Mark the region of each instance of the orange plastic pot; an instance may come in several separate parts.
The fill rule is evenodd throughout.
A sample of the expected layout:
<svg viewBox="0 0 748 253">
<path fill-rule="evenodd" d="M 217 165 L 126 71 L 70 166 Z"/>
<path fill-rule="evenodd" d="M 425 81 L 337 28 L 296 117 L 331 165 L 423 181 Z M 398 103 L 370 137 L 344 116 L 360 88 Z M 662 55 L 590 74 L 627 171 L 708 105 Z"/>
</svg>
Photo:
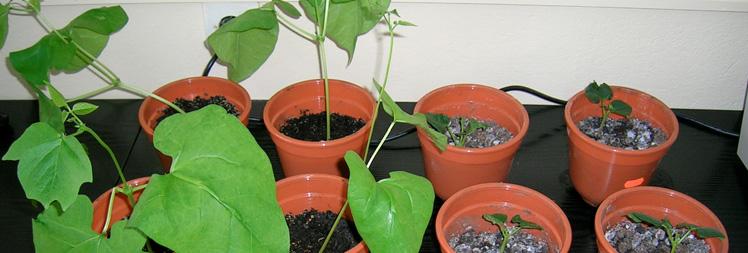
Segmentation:
<svg viewBox="0 0 748 253">
<path fill-rule="evenodd" d="M 682 193 L 669 189 L 657 187 L 644 186 L 621 190 L 611 195 L 601 203 L 597 210 L 594 222 L 598 248 L 599 252 L 616 253 L 617 251 L 609 244 L 604 235 L 606 230 L 626 219 L 626 215 L 632 212 L 640 212 L 658 219 L 668 218 L 672 224 L 679 224 L 685 222 L 699 226 L 714 228 L 725 235 L 725 239 L 711 238 L 705 240 L 713 253 L 728 253 L 729 242 L 725 228 L 714 213 L 698 201 Z"/>
<path fill-rule="evenodd" d="M 198 96 L 205 98 L 220 95 L 225 97 L 240 112 L 239 119 L 245 126 L 248 124 L 251 106 L 251 102 L 249 94 L 243 87 L 236 83 L 226 79 L 214 77 L 193 77 L 175 81 L 164 85 L 152 93 L 172 102 L 179 98 L 190 100 Z M 150 140 L 153 141 L 153 134 L 159 117 L 161 117 L 162 113 L 168 106 L 150 97 L 145 98 L 138 111 L 138 118 L 140 125 Z M 156 150 L 158 156 L 165 172 L 170 172 L 171 158 Z"/>
<path fill-rule="evenodd" d="M 439 88 L 425 95 L 417 102 L 414 111 L 418 113 L 438 113 L 445 114 L 451 117 L 460 116 L 494 121 L 507 129 L 515 136 L 506 143 L 486 148 L 463 148 L 449 145 L 443 153 L 430 141 L 426 133 L 421 128 L 417 130 L 423 156 L 426 176 L 433 184 L 437 195 L 442 199 L 446 199 L 461 189 L 477 184 L 493 182 L 502 182 L 509 173 L 514 156 L 527 132 L 529 125 L 529 116 L 524 107 L 513 97 L 498 89 L 478 84 L 456 84 Z"/>
<path fill-rule="evenodd" d="M 347 195 L 347 179 L 338 176 L 322 174 L 303 174 L 285 178 L 276 183 L 277 199 L 281 208 L 285 214 L 298 214 L 302 213 L 306 210 L 315 209 L 323 212 L 329 210 L 335 213 L 339 212 L 346 201 Z M 362 242 L 346 252 L 355 253 L 368 252 L 368 250 L 363 242 Z M 351 220 L 350 210 L 346 209 L 344 219 Z"/>
<path fill-rule="evenodd" d="M 612 86 L 613 94 L 613 99 L 621 100 L 632 106 L 633 110 L 630 116 L 636 118 L 648 121 L 665 132 L 668 138 L 665 142 L 655 147 L 643 150 L 626 150 L 599 143 L 582 133 L 577 127 L 578 122 L 590 116 L 601 116 L 601 110 L 598 104 L 591 103 L 585 96 L 583 91 L 578 93 L 568 101 L 565 107 L 564 115 L 569 141 L 569 172 L 571 180 L 576 190 L 588 204 L 595 206 L 611 194 L 622 189 L 648 184 L 652 174 L 665 154 L 675 141 L 679 131 L 678 121 L 672 111 L 663 103 L 652 96 L 640 91 L 628 88 Z M 612 115 L 611 118 L 620 118 L 620 115 Z"/>
<path fill-rule="evenodd" d="M 371 119 L 376 102 L 368 91 L 357 85 L 345 81 L 329 79 L 330 108 L 332 112 L 362 119 L 367 122 L 360 130 L 348 136 L 334 140 L 313 142 L 300 140 L 289 137 L 280 132 L 281 126 L 289 119 L 301 116 L 304 112 L 317 113 L 325 111 L 324 80 L 309 80 L 296 83 L 285 88 L 273 95 L 266 104 L 263 114 L 263 120 L 278 153 L 285 177 L 303 174 L 318 173 L 343 176 L 347 175 L 348 170 L 343 158 L 346 151 L 351 150 L 361 155 L 364 151 L 371 126 Z"/>
<path fill-rule="evenodd" d="M 93 218 L 92 229 L 98 233 L 102 233 L 103 228 L 105 223 L 112 190 L 111 189 L 98 197 L 93 203 Z M 133 210 L 133 206 L 128 203 L 127 196 L 123 194 L 115 194 L 110 221 L 110 226 L 118 221 L 130 216 Z M 134 179 L 127 182 L 129 185 L 134 187 L 147 184 L 149 181 L 150 177 L 141 177 L 143 178 Z M 141 191 L 134 192 L 133 197 L 136 203 L 142 193 L 142 189 Z"/>
<path fill-rule="evenodd" d="M 472 226 L 477 232 L 490 231 L 498 231 L 497 227 L 481 218 L 485 214 L 502 213 L 512 217 L 517 214 L 521 215 L 522 219 L 533 222 L 541 226 L 544 230 L 527 230 L 527 232 L 547 241 L 551 249 L 556 248 L 561 252 L 568 252 L 571 246 L 572 234 L 570 224 L 565 214 L 551 199 L 536 191 L 523 186 L 506 183 L 485 183 L 466 188 L 458 192 L 444 202 L 437 215 L 435 223 L 437 238 L 442 252 L 451 253 L 455 251 L 448 245 L 448 236 L 456 235 L 462 232 L 467 225 Z"/>
</svg>

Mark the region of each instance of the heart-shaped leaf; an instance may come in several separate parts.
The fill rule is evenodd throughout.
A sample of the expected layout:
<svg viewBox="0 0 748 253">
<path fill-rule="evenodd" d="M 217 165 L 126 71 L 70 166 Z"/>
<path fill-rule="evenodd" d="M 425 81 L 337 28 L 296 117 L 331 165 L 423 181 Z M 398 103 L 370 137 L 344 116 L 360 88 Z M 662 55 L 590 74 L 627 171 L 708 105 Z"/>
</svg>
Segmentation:
<svg viewBox="0 0 748 253">
<path fill-rule="evenodd" d="M 508 218 L 509 217 L 505 214 L 500 213 L 497 213 L 493 214 L 485 214 L 481 217 L 485 220 L 495 225 L 501 226 L 505 224 Z"/>
<path fill-rule="evenodd" d="M 394 121 L 396 122 L 409 124 L 420 128 L 426 132 L 430 139 L 437 147 L 440 151 L 444 151 L 448 145 L 447 140 L 447 136 L 440 132 L 431 128 L 427 120 L 427 116 L 421 113 L 417 113 L 413 115 L 408 114 L 399 107 L 389 95 L 386 91 L 383 91 L 381 86 L 375 81 L 374 82 L 375 87 L 379 90 L 381 95 L 380 99 L 382 103 L 383 108 L 388 115 L 392 116 Z"/>
<path fill-rule="evenodd" d="M 600 102 L 602 98 L 601 97 L 599 89 L 599 85 L 594 81 L 588 85 L 585 89 L 585 95 L 589 101 L 596 104 Z"/>
<path fill-rule="evenodd" d="M 113 224 L 110 231 L 109 236 L 96 233 L 91 229 L 93 210 L 91 201 L 83 195 L 79 195 L 71 206 L 64 212 L 56 205 L 43 211 L 33 222 L 33 230 L 34 244 L 36 252 L 61 252 L 122 253 L 142 252 L 146 239 L 139 231 L 126 227 L 127 221 L 123 220 Z"/>
<path fill-rule="evenodd" d="M 612 113 L 624 116 L 627 116 L 631 114 L 632 110 L 631 106 L 624 102 L 620 100 L 615 100 L 611 102 L 610 106 L 610 110 Z"/>
<path fill-rule="evenodd" d="M 127 23 L 129 19 L 124 10 L 119 6 L 105 7 L 92 9 L 85 12 L 74 19 L 65 27 L 57 32 L 61 33 L 68 40 L 72 40 L 80 46 L 94 57 L 98 57 L 105 47 L 108 42 L 110 35 L 122 29 Z M 65 64 L 61 64 L 54 66 L 58 69 L 66 72 L 73 73 L 82 70 L 90 64 L 91 60 L 84 56 L 75 53 L 75 48 L 73 47 L 74 56 Z"/>
<path fill-rule="evenodd" d="M 522 219 L 520 215 L 518 214 L 514 216 L 513 216 L 511 220 L 512 223 L 517 224 L 520 228 L 525 229 L 530 229 L 543 230 L 543 228 L 539 225 L 535 223 Z"/>
<path fill-rule="evenodd" d="M 426 113 L 427 122 L 435 129 L 441 133 L 445 133 L 446 132 L 449 125 L 450 120 L 449 117 L 443 114 L 430 113 Z"/>
<path fill-rule="evenodd" d="M 28 127 L 24 132 L 10 147 L 7 153 L 3 156 L 2 160 L 19 160 L 18 169 L 18 177 L 27 197 L 38 201 L 47 209 L 53 201 L 58 201 L 64 212 L 75 200 L 81 184 L 92 181 L 92 170 L 90 161 L 83 147 L 75 137 L 63 135 L 48 124 L 43 122 L 37 122 Z"/>
<path fill-rule="evenodd" d="M 61 135 L 64 131 L 64 119 L 67 117 L 64 117 L 59 107 L 56 106 L 45 94 L 38 90 L 36 92 L 38 98 L 39 108 L 39 118 L 40 122 L 46 123 Z"/>
<path fill-rule="evenodd" d="M 51 62 L 52 58 L 49 49 L 49 40 L 48 40 L 46 36 L 30 47 L 19 51 L 11 52 L 9 56 L 9 60 L 13 69 L 18 73 L 31 85 L 36 87 L 37 89 L 43 87 L 47 83 L 49 83 L 49 70 L 51 66 Z"/>
<path fill-rule="evenodd" d="M 273 51 L 278 37 L 278 21 L 273 10 L 259 8 L 249 10 L 228 22 L 210 35 L 207 40 L 207 44 L 216 54 L 220 60 L 228 65 L 228 76 L 231 81 L 239 82 L 249 77 L 262 66 Z"/>
<path fill-rule="evenodd" d="M 96 110 L 99 106 L 90 103 L 84 102 L 80 102 L 73 105 L 72 110 L 75 114 L 80 115 L 86 115 L 91 113 Z"/>
<path fill-rule="evenodd" d="M 235 116 L 228 114 L 221 106 L 209 105 L 197 111 L 171 116 L 160 123 L 155 130 L 153 143 L 163 153 L 172 157 L 172 165 L 170 174 L 152 176 L 131 217 L 130 225 L 136 227 L 158 243 L 178 252 L 289 252 L 289 232 L 282 212 L 276 198 L 274 177 L 269 159 L 243 124 Z"/>
<path fill-rule="evenodd" d="M 350 179 L 348 189 L 348 198 L 352 215 L 358 231 L 372 252 L 418 252 L 422 241 L 425 230 L 431 217 L 434 198 L 434 193 L 432 185 L 427 179 L 405 172 L 391 172 L 389 178 L 376 182 L 361 158 L 355 152 L 347 151 L 344 158 L 350 170 Z"/>
<path fill-rule="evenodd" d="M 110 35 L 122 29 L 127 24 L 129 19 L 125 11 L 119 6 L 114 6 L 110 7 L 104 7 L 92 9 L 85 12 L 77 17 L 68 24 L 67 28 L 73 28 L 86 29 L 101 35 Z"/>
</svg>

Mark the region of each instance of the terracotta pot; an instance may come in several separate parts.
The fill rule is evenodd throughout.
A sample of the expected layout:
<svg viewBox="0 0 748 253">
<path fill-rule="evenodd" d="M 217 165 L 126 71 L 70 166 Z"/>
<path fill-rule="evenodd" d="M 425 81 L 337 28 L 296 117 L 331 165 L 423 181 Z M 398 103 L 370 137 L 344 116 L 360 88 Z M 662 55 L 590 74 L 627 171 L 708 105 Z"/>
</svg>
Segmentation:
<svg viewBox="0 0 748 253">
<path fill-rule="evenodd" d="M 477 184 L 503 181 L 508 174 L 515 154 L 528 130 L 529 124 L 529 116 L 524 107 L 513 97 L 498 89 L 478 84 L 456 84 L 439 88 L 423 96 L 416 104 L 414 112 L 427 113 L 441 113 L 450 116 L 461 116 L 493 121 L 508 129 L 515 136 L 506 143 L 486 148 L 462 148 L 449 145 L 446 150 L 440 153 L 438 149 L 428 138 L 426 133 L 418 128 L 418 134 L 425 166 L 425 175 L 433 184 L 437 195 L 442 199 L 446 199 L 461 189 Z"/>
<path fill-rule="evenodd" d="M 317 173 L 347 176 L 348 170 L 343 158 L 346 151 L 351 150 L 361 155 L 364 151 L 371 125 L 371 118 L 376 102 L 368 91 L 357 85 L 345 81 L 329 79 L 329 85 L 330 103 L 331 111 L 341 114 L 365 120 L 366 124 L 363 128 L 351 135 L 336 140 L 315 142 L 298 140 L 287 136 L 280 132 L 280 127 L 289 119 L 301 116 L 304 111 L 311 113 L 317 113 L 325 111 L 324 84 L 323 80 L 309 80 L 296 83 L 285 88 L 273 95 L 266 104 L 263 114 L 263 120 L 274 143 L 279 156 L 283 171 L 286 177 L 302 174 Z"/>
<path fill-rule="evenodd" d="M 214 77 L 191 77 L 172 82 L 161 87 L 152 93 L 172 102 L 178 98 L 189 99 L 193 99 L 198 96 L 205 98 L 218 95 L 224 96 L 240 112 L 239 119 L 245 126 L 248 124 L 251 105 L 250 96 L 243 87 L 236 83 L 226 79 Z M 168 107 L 168 106 L 150 97 L 145 98 L 138 111 L 138 118 L 140 125 L 150 140 L 153 141 L 153 135 L 158 119 L 162 115 L 162 111 Z M 156 150 L 165 172 L 170 172 L 171 158 Z"/>
<path fill-rule="evenodd" d="M 571 180 L 576 190 L 588 204 L 596 206 L 609 195 L 622 189 L 648 184 L 652 174 L 662 158 L 677 138 L 679 130 L 678 122 L 672 111 L 663 103 L 657 99 L 643 92 L 629 88 L 612 86 L 613 94 L 613 99 L 621 100 L 632 106 L 633 110 L 630 116 L 636 118 L 648 121 L 654 126 L 663 130 L 669 137 L 666 141 L 658 146 L 643 150 L 625 150 L 599 143 L 582 133 L 576 126 L 578 122 L 590 116 L 598 116 L 602 114 L 599 105 L 591 103 L 585 96 L 583 91 L 578 93 L 567 102 L 564 113 L 569 141 L 569 172 Z M 620 115 L 611 115 L 611 118 L 620 118 Z"/>
<path fill-rule="evenodd" d="M 98 233 L 102 233 L 106 218 L 109 201 L 112 189 L 111 189 L 98 197 L 93 203 L 93 218 L 92 229 Z M 133 207 L 128 202 L 126 195 L 122 194 L 116 194 L 114 200 L 110 221 L 110 225 L 127 217 L 131 214 Z M 127 182 L 132 187 L 148 184 L 150 177 L 141 177 L 143 178 L 134 179 Z M 142 193 L 142 190 L 134 193 L 133 197 L 136 203 Z"/>
<path fill-rule="evenodd" d="M 315 209 L 323 212 L 329 210 L 335 213 L 339 212 L 346 201 L 347 195 L 347 179 L 338 176 L 321 174 L 304 174 L 285 178 L 276 183 L 277 199 L 281 208 L 285 214 L 298 214 L 310 209 Z M 358 244 L 353 248 L 347 251 L 351 253 L 358 252 L 368 252 L 363 242 Z M 349 208 L 343 216 L 348 220 L 352 220 Z"/>
<path fill-rule="evenodd" d="M 725 239 L 711 238 L 705 240 L 713 253 L 727 253 L 729 244 L 725 228 L 715 214 L 698 201 L 682 193 L 665 188 L 644 186 L 621 190 L 611 195 L 602 202 L 597 210 L 595 217 L 595 234 L 599 252 L 615 253 L 617 251 L 605 240 L 604 231 L 626 219 L 626 215 L 632 212 L 640 212 L 657 219 L 668 218 L 673 225 L 685 222 L 704 227 L 711 227 L 725 234 Z"/>
<path fill-rule="evenodd" d="M 435 226 L 438 241 L 442 252 L 455 252 L 448 244 L 448 236 L 455 235 L 463 231 L 465 225 L 471 225 L 477 232 L 490 231 L 498 231 L 498 227 L 484 220 L 481 216 L 485 214 L 501 213 L 505 214 L 510 218 L 519 213 L 522 219 L 533 222 L 541 226 L 544 230 L 525 230 L 537 237 L 546 239 L 550 246 L 558 248 L 560 252 L 568 252 L 571 245 L 572 235 L 570 223 L 561 209 L 550 199 L 537 191 L 518 185 L 506 183 L 486 183 L 469 187 L 461 190 L 448 199 L 441 207 L 436 217 Z"/>
</svg>

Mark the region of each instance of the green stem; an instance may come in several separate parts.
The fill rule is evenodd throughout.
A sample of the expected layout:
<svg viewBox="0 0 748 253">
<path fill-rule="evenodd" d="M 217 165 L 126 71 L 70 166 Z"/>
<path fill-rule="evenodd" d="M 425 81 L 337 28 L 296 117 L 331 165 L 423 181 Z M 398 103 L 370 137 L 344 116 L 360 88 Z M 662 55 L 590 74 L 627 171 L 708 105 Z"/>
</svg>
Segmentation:
<svg viewBox="0 0 748 253">
<path fill-rule="evenodd" d="M 364 153 L 364 162 L 367 158 L 369 148 L 373 135 L 376 120 L 378 116 L 378 112 L 382 101 L 382 97 L 388 82 L 389 75 L 391 67 L 392 58 L 394 46 L 394 27 L 391 23 L 388 17 L 389 13 L 384 17 L 388 27 L 390 38 L 388 57 L 385 73 L 384 80 L 381 89 L 378 94 L 377 104 L 376 104 L 372 118 L 372 122 L 370 130 L 368 135 L 367 142 Z M 383 141 L 379 143 L 381 147 L 381 144 L 385 142 Z"/>
<path fill-rule="evenodd" d="M 339 222 L 343 215 L 348 205 L 348 200 L 346 200 L 341 209 L 338 213 L 333 225 L 325 239 L 319 251 L 319 253 L 323 253 L 333 234 L 335 229 L 339 223 Z"/>
<path fill-rule="evenodd" d="M 115 155 L 111 149 L 100 137 L 96 132 L 84 125 L 82 126 L 81 126 L 85 132 L 89 133 L 105 150 L 108 153 L 114 164 L 121 181 L 124 183 L 128 182 L 124 176 L 123 171 Z"/>
<path fill-rule="evenodd" d="M 367 168 L 370 168 L 372 163 L 373 163 L 374 159 L 384 143 L 384 141 L 391 132 L 396 122 L 395 121 L 391 122 L 391 123 L 386 131 L 384 136 L 385 136 L 379 143 L 373 153 L 367 164 Z"/>
<path fill-rule="evenodd" d="M 280 23 L 286 27 L 293 32 L 307 40 L 311 41 L 315 41 L 315 36 L 309 32 L 299 27 L 294 24 L 289 20 L 282 15 L 280 14 L 276 14 Z"/>
<path fill-rule="evenodd" d="M 102 230 L 102 234 L 106 233 L 107 230 L 108 232 L 110 221 L 111 221 L 111 217 L 115 195 L 119 188 L 117 187 L 113 187 L 110 194 L 107 210 L 107 213 L 104 226 Z"/>
<path fill-rule="evenodd" d="M 331 140 L 331 122 L 330 118 L 331 112 L 330 106 L 329 89 L 329 80 L 327 68 L 327 63 L 325 45 L 326 28 L 328 19 L 328 14 L 329 4 L 330 0 L 325 0 L 324 18 L 317 38 L 318 54 L 320 58 L 321 70 L 322 77 L 324 82 L 324 87 L 326 126 L 326 140 Z"/>
<path fill-rule="evenodd" d="M 107 85 L 107 86 L 99 88 L 93 91 L 91 91 L 73 98 L 66 101 L 67 103 L 71 103 L 91 97 L 105 92 L 115 88 L 115 86 L 111 85 Z"/>
<path fill-rule="evenodd" d="M 123 89 L 137 94 L 144 97 L 150 97 L 157 100 L 158 101 L 163 103 L 174 109 L 180 113 L 184 113 L 186 112 L 171 102 L 159 96 L 149 92 L 144 91 L 139 88 L 132 86 L 127 85 L 123 83 L 121 83 L 117 85 Z"/>
<path fill-rule="evenodd" d="M 499 253 L 501 253 L 505 252 L 506 247 L 511 236 L 511 233 L 505 225 L 501 224 L 499 224 L 501 230 L 502 236 L 502 241 L 499 249 Z"/>
</svg>

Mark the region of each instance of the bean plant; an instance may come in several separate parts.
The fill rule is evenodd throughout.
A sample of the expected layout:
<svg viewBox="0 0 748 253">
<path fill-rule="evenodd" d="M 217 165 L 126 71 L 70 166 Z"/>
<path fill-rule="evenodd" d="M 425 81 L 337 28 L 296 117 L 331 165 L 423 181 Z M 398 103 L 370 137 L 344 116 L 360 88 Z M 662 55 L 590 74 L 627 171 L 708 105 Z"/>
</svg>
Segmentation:
<svg viewBox="0 0 748 253">
<path fill-rule="evenodd" d="M 666 218 L 659 220 L 645 214 L 638 212 L 633 212 L 628 214 L 627 213 L 627 218 L 633 222 L 638 223 L 642 223 L 659 228 L 665 231 L 671 246 L 670 253 L 675 253 L 679 245 L 687 238 L 692 235 L 692 234 L 701 239 L 714 238 L 724 239 L 725 235 L 715 229 L 707 227 L 700 227 L 696 225 L 687 223 L 683 223 L 673 226 L 670 221 Z"/>
<path fill-rule="evenodd" d="M 485 220 L 499 227 L 502 235 L 502 239 L 499 250 L 499 253 L 505 252 L 508 243 L 514 235 L 524 229 L 528 229 L 543 230 L 541 226 L 532 222 L 528 221 L 522 219 L 519 214 L 513 216 L 508 225 L 507 222 L 508 215 L 500 213 L 496 213 L 494 214 L 484 214 L 483 217 Z"/>
<path fill-rule="evenodd" d="M 602 131 L 608 118 L 611 113 L 627 117 L 631 114 L 632 110 L 631 106 L 620 100 L 612 100 L 613 92 L 611 88 L 605 83 L 598 85 L 596 81 L 594 81 L 585 88 L 585 95 L 589 101 L 599 105 L 602 111 L 600 123 L 598 131 Z"/>
<path fill-rule="evenodd" d="M 456 117 L 458 126 L 459 132 L 455 133 L 450 129 L 450 117 L 444 114 L 428 113 L 426 115 L 429 125 L 441 133 L 447 133 L 450 139 L 451 139 L 455 146 L 464 147 L 467 141 L 467 137 L 469 136 L 479 129 L 486 129 L 487 125 L 475 119 L 463 117 Z"/>
</svg>

